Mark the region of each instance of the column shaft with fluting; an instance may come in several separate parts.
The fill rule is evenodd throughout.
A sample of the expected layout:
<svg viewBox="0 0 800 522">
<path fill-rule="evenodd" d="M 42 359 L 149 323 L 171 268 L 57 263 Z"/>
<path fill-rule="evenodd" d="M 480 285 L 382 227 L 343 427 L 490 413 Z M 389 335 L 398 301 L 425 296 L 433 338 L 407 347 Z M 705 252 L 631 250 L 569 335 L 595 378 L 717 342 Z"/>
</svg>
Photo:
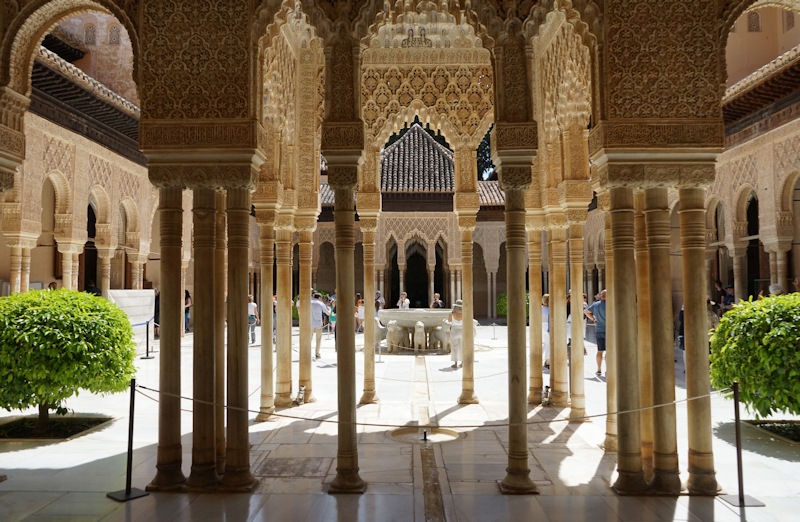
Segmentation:
<svg viewBox="0 0 800 522">
<path fill-rule="evenodd" d="M 523 187 L 518 183 L 513 185 L 502 179 L 506 196 L 506 207 L 505 211 L 508 294 L 508 373 L 509 438 L 507 474 L 500 484 L 501 491 L 505 493 L 534 493 L 538 490 L 530 478 L 526 397 L 526 331 L 525 295 L 526 241 L 524 199 Z M 530 167 L 522 171 L 530 181 Z M 501 174 L 504 178 L 506 173 Z"/>
<path fill-rule="evenodd" d="M 308 402 L 314 401 L 312 383 L 312 357 L 314 353 L 312 346 L 311 313 L 311 268 L 313 252 L 313 230 L 303 226 L 299 231 L 299 247 L 298 251 L 299 263 L 299 288 L 298 293 L 299 311 L 299 385 L 305 387 L 304 394 L 304 400 Z"/>
<path fill-rule="evenodd" d="M 651 487 L 658 493 L 677 495 L 681 489 L 678 464 L 676 417 L 675 398 L 672 298 L 671 278 L 665 276 L 671 272 L 670 249 L 670 215 L 667 188 L 650 188 L 645 191 L 644 211 L 646 222 L 647 246 L 649 253 L 650 307 L 650 332 L 652 347 L 653 405 L 670 405 L 657 407 L 653 412 L 653 477 Z"/>
<path fill-rule="evenodd" d="M 706 308 L 706 273 L 697 268 L 703 266 L 704 252 L 706 244 L 705 227 L 704 189 L 691 187 L 679 189 L 679 217 L 681 233 L 681 245 L 683 280 L 686 365 L 687 407 L 689 452 L 688 459 L 689 477 L 687 484 L 690 494 L 705 495 L 716 495 L 718 486 L 715 476 L 712 442 L 712 428 L 709 373 L 708 327 Z"/>
<path fill-rule="evenodd" d="M 10 247 L 10 276 L 11 280 L 10 285 L 10 291 L 13 295 L 21 292 L 21 273 L 22 251 L 22 247 L 18 244 L 12 244 Z"/>
<path fill-rule="evenodd" d="M 158 437 L 156 475 L 147 489 L 153 490 L 172 489 L 181 486 L 186 480 L 182 472 L 181 417 L 180 405 L 181 383 L 181 337 L 184 325 L 184 299 L 181 280 L 183 211 L 182 206 L 182 187 L 160 188 L 159 200 L 161 255 L 160 328 Z"/>
<path fill-rule="evenodd" d="M 364 318 L 364 377 L 362 397 L 359 402 L 363 404 L 371 403 L 376 401 L 375 369 L 375 322 L 374 318 L 375 314 L 375 272 L 374 268 L 375 252 L 375 232 L 377 228 L 377 219 L 369 217 L 360 217 L 360 222 L 362 237 L 364 272 L 364 303 L 365 307 Z"/>
<path fill-rule="evenodd" d="M 260 422 L 266 421 L 275 410 L 275 398 L 273 368 L 273 300 L 274 288 L 273 275 L 275 238 L 274 223 L 274 216 L 270 219 L 266 216 L 262 216 L 267 212 L 257 210 L 257 217 L 259 221 L 260 239 L 260 254 L 262 281 L 261 290 L 261 309 L 260 313 L 261 321 L 261 383 L 260 410 L 255 419 Z"/>
<path fill-rule="evenodd" d="M 111 263 L 114 253 L 113 249 L 98 249 L 98 256 L 100 267 L 101 276 L 100 281 L 101 295 L 108 300 L 111 280 Z"/>
<path fill-rule="evenodd" d="M 350 493 L 363 492 L 366 485 L 359 475 L 357 443 L 356 407 L 355 346 L 355 299 L 354 268 L 355 232 L 354 228 L 355 212 L 353 194 L 357 178 L 357 167 L 338 167 L 334 169 L 329 168 L 329 184 L 335 191 L 334 213 L 337 304 L 337 361 L 338 379 L 337 383 L 338 397 L 338 442 L 336 475 L 330 486 L 330 492 Z"/>
<path fill-rule="evenodd" d="M 613 289 L 609 296 L 615 309 L 616 339 L 616 367 L 618 407 L 620 411 L 636 410 L 639 406 L 638 360 L 637 335 L 636 292 L 636 263 L 634 253 L 634 209 L 633 190 L 628 187 L 612 187 L 610 191 L 610 210 L 612 225 L 614 264 L 612 273 Z M 639 412 L 619 414 L 618 451 L 618 477 L 612 488 L 620 494 L 632 494 L 644 491 L 645 484 L 642 466 L 640 417 Z"/>
<path fill-rule="evenodd" d="M 292 390 L 291 374 L 292 314 L 292 228 L 287 225 L 276 230 L 277 290 L 277 353 L 276 363 L 277 371 L 275 401 L 275 406 L 289 406 L 292 402 L 291 394 Z M 288 216 L 279 216 L 279 220 L 283 218 Z"/>
<path fill-rule="evenodd" d="M 731 253 L 733 257 L 734 287 L 734 296 L 737 303 L 743 299 L 745 299 L 748 294 L 747 283 L 747 275 L 745 267 L 745 263 L 746 245 L 735 249 Z"/>
<path fill-rule="evenodd" d="M 224 473 L 226 448 L 225 417 L 226 363 L 225 329 L 226 325 L 227 265 L 226 261 L 227 243 L 226 194 L 223 190 L 217 190 L 215 195 L 216 201 L 216 214 L 215 218 L 216 230 L 215 246 L 214 311 L 215 332 L 214 343 L 215 373 L 215 422 L 217 465 L 217 470 L 220 475 Z"/>
<path fill-rule="evenodd" d="M 240 489 L 248 489 L 255 485 L 255 480 L 250 471 L 250 449 L 248 427 L 248 290 L 249 231 L 251 206 L 249 188 L 227 188 L 228 262 L 227 350 L 227 427 L 225 471 L 222 482 L 225 486 Z"/>
<path fill-rule="evenodd" d="M 613 278 L 606 278 L 606 274 L 612 274 L 614 269 L 614 260 L 613 237 L 610 209 L 610 197 L 608 191 L 603 191 L 597 195 L 601 206 L 604 211 L 604 244 L 605 266 L 600 269 L 602 282 L 599 286 L 598 291 L 606 290 L 608 297 L 606 303 L 606 350 L 605 354 L 606 374 L 606 402 L 607 406 L 606 429 L 606 434 L 603 447 L 606 452 L 616 452 L 618 445 L 618 428 L 616 410 L 617 412 L 617 378 L 616 361 L 618 357 L 616 349 L 616 311 L 613 300 L 609 298 L 614 293 Z"/>
<path fill-rule="evenodd" d="M 637 190 L 634 194 L 634 253 L 636 265 L 636 299 L 638 346 L 639 400 L 642 408 L 646 408 L 640 414 L 641 445 L 642 465 L 646 480 L 650 480 L 652 476 L 653 458 L 653 412 L 651 408 L 653 404 L 653 396 L 652 351 L 650 318 L 651 298 L 649 272 L 649 253 L 647 249 L 647 243 L 644 211 L 644 190 Z"/>
<path fill-rule="evenodd" d="M 192 462 L 190 475 L 187 480 L 187 485 L 200 488 L 211 486 L 219 481 L 216 465 L 215 436 L 215 323 L 214 319 L 215 269 L 216 227 L 215 192 L 212 188 L 196 187 L 193 191 L 193 240 L 194 280 L 206 283 L 197 286 L 193 299 L 193 310 L 196 318 L 193 341 L 193 395 L 196 400 L 192 408 L 193 429 L 192 434 Z"/>
<path fill-rule="evenodd" d="M 468 218 L 459 217 L 459 225 L 461 236 L 462 271 L 461 276 L 463 295 L 462 299 L 463 303 L 462 313 L 463 329 L 463 336 L 462 391 L 457 403 L 464 404 L 473 404 L 478 403 L 474 382 L 474 329 L 473 325 L 474 311 L 473 268 L 473 232 L 475 225 L 475 216 Z"/>
<path fill-rule="evenodd" d="M 583 295 L 583 251 L 584 243 L 583 239 L 584 227 L 583 223 L 570 223 L 569 228 L 570 295 L 571 307 L 571 358 L 569 367 L 570 377 L 570 401 L 571 405 L 570 418 L 583 418 L 586 413 L 586 406 L 584 368 L 584 336 Z"/>
<path fill-rule="evenodd" d="M 566 407 L 569 403 L 569 390 L 567 360 L 566 314 L 567 276 L 567 229 L 562 226 L 548 229 L 549 243 L 549 251 L 552 262 L 552 271 L 550 275 L 550 296 L 549 300 L 551 324 L 550 337 L 551 371 L 551 389 L 550 396 L 552 405 L 558 407 Z"/>
<path fill-rule="evenodd" d="M 529 228 L 528 233 L 529 312 L 529 341 L 530 347 L 528 404 L 541 404 L 543 385 L 542 358 L 542 312 L 541 308 L 542 288 L 542 274 L 541 270 L 542 262 L 542 231 L 537 228 Z"/>
</svg>

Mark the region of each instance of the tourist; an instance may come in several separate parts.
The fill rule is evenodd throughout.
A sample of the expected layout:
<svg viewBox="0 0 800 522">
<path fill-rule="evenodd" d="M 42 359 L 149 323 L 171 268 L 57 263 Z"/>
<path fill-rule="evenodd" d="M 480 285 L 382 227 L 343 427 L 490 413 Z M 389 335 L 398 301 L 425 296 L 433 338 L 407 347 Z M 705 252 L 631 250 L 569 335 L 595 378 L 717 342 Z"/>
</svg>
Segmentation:
<svg viewBox="0 0 800 522">
<path fill-rule="evenodd" d="M 192 308 L 193 302 L 189 291 L 185 289 L 185 306 L 184 310 L 185 320 L 185 333 L 189 333 L 190 313 L 190 309 Z"/>
<path fill-rule="evenodd" d="M 440 294 L 438 293 L 434 293 L 433 301 L 431 303 L 430 308 L 435 308 L 439 309 L 444 308 L 444 304 L 442 300 L 440 298 Z"/>
<path fill-rule="evenodd" d="M 597 352 L 596 356 L 597 368 L 596 375 L 601 375 L 603 354 L 606 350 L 606 306 L 607 290 L 602 290 L 599 295 L 599 300 L 590 305 L 584 312 L 587 318 L 595 323 L 595 330 L 597 346 Z"/>
<path fill-rule="evenodd" d="M 397 303 L 398 308 L 403 309 L 409 309 L 410 307 L 410 301 L 407 296 L 407 293 L 403 291 L 403 292 L 400 293 L 400 297 Z"/>
<path fill-rule="evenodd" d="M 380 304 L 379 308 L 376 304 L 376 310 L 380 308 L 381 309 L 385 308 L 385 300 L 380 290 L 376 290 L 375 295 L 375 300 L 380 303 Z"/>
<path fill-rule="evenodd" d="M 462 300 L 457 300 L 454 305 L 449 317 L 444 322 L 450 326 L 451 359 L 454 363 L 451 367 L 455 369 L 463 365 L 463 304 Z"/>
<path fill-rule="evenodd" d="M 365 306 L 360 293 L 357 293 L 356 296 L 355 315 L 356 321 L 356 333 L 363 333 L 363 326 L 365 315 Z"/>
<path fill-rule="evenodd" d="M 321 359 L 321 351 L 322 329 L 325 316 L 329 316 L 331 313 L 328 307 L 320 300 L 322 296 L 320 292 L 315 292 L 311 301 L 311 328 L 316 336 L 315 355 L 316 359 Z"/>
<path fill-rule="evenodd" d="M 254 302 L 254 299 L 251 293 L 248 297 L 248 321 L 250 336 L 250 340 L 251 344 L 255 343 L 256 339 L 256 326 L 260 320 L 258 312 L 258 308 L 257 303 Z"/>
<path fill-rule="evenodd" d="M 550 368 L 550 320 L 549 294 L 544 294 L 541 299 L 542 321 L 542 354 L 544 359 L 543 370 L 549 370 Z"/>
</svg>

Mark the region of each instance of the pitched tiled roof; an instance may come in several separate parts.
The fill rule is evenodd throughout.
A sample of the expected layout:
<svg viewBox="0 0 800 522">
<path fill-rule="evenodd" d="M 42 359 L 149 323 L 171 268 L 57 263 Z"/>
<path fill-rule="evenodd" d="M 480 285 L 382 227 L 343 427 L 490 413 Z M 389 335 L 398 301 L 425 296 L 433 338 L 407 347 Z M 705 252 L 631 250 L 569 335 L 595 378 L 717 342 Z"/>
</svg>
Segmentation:
<svg viewBox="0 0 800 522">
<path fill-rule="evenodd" d="M 453 152 L 437 142 L 418 124 L 414 124 L 399 140 L 385 149 L 381 155 L 381 192 L 452 192 L 454 188 L 454 167 Z"/>
<path fill-rule="evenodd" d="M 478 181 L 478 192 L 480 199 L 480 205 L 483 207 L 503 207 L 505 203 L 505 198 L 504 194 L 500 188 L 499 181 Z M 320 198 L 322 206 L 327 207 L 332 207 L 334 202 L 334 192 L 327 183 L 322 182 L 320 186 Z"/>
</svg>

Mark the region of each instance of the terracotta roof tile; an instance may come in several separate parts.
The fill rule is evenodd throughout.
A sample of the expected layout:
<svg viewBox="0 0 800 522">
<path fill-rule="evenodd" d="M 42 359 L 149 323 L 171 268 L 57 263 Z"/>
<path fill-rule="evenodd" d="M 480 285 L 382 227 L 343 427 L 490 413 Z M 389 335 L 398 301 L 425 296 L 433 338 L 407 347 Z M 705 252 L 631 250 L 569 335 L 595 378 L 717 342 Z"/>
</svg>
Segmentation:
<svg viewBox="0 0 800 522">
<path fill-rule="evenodd" d="M 438 143 L 418 124 L 414 124 L 399 140 L 385 149 L 381 155 L 381 192 L 452 192 L 454 188 L 454 164 L 452 151 Z"/>
</svg>

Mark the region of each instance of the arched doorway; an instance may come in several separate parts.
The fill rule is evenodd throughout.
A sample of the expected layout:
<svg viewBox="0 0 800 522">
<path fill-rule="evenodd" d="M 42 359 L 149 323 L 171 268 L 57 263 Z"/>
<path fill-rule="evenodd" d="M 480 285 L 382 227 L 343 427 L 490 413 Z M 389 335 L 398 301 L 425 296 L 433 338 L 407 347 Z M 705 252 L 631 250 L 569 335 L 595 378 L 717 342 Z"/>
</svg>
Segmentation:
<svg viewBox="0 0 800 522">
<path fill-rule="evenodd" d="M 428 306 L 428 282 L 427 261 L 420 251 L 414 251 L 407 257 L 406 267 L 405 288 L 412 308 L 424 308 Z"/>
</svg>

